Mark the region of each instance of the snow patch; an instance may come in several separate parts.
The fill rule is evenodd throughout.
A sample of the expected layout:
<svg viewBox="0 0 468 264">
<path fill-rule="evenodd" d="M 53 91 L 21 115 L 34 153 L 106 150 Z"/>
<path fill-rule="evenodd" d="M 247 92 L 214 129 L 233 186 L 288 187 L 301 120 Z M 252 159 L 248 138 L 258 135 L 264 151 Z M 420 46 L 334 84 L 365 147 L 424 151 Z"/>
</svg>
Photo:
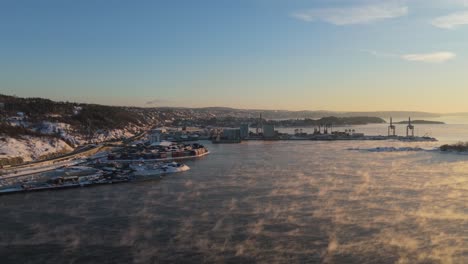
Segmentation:
<svg viewBox="0 0 468 264">
<path fill-rule="evenodd" d="M 66 143 L 63 140 L 43 137 L 24 136 L 18 139 L 7 137 L 2 137 L 5 139 L 0 141 L 0 159 L 18 157 L 22 157 L 24 161 L 29 161 L 36 160 L 44 155 L 56 153 L 63 150 L 70 151 L 74 150 Z"/>
</svg>

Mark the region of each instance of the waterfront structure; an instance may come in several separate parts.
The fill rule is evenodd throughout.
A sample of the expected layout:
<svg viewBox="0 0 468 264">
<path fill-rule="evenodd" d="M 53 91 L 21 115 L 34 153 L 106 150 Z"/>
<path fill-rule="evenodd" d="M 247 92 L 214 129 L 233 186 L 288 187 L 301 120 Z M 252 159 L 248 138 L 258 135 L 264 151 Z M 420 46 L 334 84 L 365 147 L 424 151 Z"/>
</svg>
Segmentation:
<svg viewBox="0 0 468 264">
<path fill-rule="evenodd" d="M 276 138 L 277 134 L 275 130 L 275 129 L 274 125 L 270 124 L 265 124 L 263 127 L 263 132 L 264 138 L 269 139 Z"/>
<path fill-rule="evenodd" d="M 256 134 L 259 135 L 261 133 L 263 133 L 263 120 L 261 112 L 260 115 L 259 119 L 257 123 Z"/>
<path fill-rule="evenodd" d="M 241 130 L 237 128 L 232 128 L 226 129 L 228 128 L 222 130 L 222 132 L 217 134 L 213 140 L 212 142 L 215 143 L 240 143 L 241 141 Z"/>
<path fill-rule="evenodd" d="M 240 140 L 241 138 L 241 130 L 239 129 L 223 129 L 222 136 L 223 139 L 232 140 Z"/>
<path fill-rule="evenodd" d="M 242 139 L 246 139 L 249 135 L 249 124 L 241 124 L 240 127 L 240 138 Z"/>
</svg>

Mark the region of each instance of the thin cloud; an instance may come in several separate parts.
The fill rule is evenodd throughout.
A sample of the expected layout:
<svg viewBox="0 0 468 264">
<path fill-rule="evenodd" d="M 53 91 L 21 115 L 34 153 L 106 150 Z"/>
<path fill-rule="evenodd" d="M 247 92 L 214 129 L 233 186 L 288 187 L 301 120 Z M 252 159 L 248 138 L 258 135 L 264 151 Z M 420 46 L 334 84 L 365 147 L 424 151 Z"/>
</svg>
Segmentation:
<svg viewBox="0 0 468 264">
<path fill-rule="evenodd" d="M 468 11 L 464 11 L 466 12 L 459 12 L 455 13 L 445 16 L 439 17 L 433 20 L 431 24 L 435 26 L 436 27 L 444 29 L 454 29 L 460 26 L 468 24 Z"/>
<path fill-rule="evenodd" d="M 379 58 L 396 58 L 400 57 L 399 55 L 392 53 L 383 52 L 374 50 L 361 50 L 361 51 L 372 55 Z"/>
<path fill-rule="evenodd" d="M 451 52 L 433 52 L 435 53 L 415 54 L 410 54 L 402 55 L 402 59 L 409 61 L 419 62 L 432 63 L 441 63 L 454 59 L 456 56 L 456 54 Z"/>
<path fill-rule="evenodd" d="M 146 105 L 155 105 L 166 104 L 170 102 L 169 100 L 161 99 L 154 99 L 150 101 L 148 101 L 147 100 Z"/>
<path fill-rule="evenodd" d="M 363 52 L 370 54 L 375 57 L 380 58 L 393 58 L 402 59 L 406 61 L 416 62 L 435 63 L 440 63 L 448 61 L 456 58 L 456 54 L 452 52 L 443 51 L 443 52 L 424 53 L 416 54 L 402 54 L 390 53 L 373 50 L 360 50 Z"/>
<path fill-rule="evenodd" d="M 308 22 L 318 21 L 322 21 L 336 25 L 366 24 L 381 20 L 394 18 L 404 16 L 408 14 L 408 7 L 403 5 L 393 4 L 382 4 L 380 5 L 371 5 L 351 7 L 341 8 L 321 8 L 298 11 L 291 14 L 291 16 L 297 19 Z"/>
</svg>

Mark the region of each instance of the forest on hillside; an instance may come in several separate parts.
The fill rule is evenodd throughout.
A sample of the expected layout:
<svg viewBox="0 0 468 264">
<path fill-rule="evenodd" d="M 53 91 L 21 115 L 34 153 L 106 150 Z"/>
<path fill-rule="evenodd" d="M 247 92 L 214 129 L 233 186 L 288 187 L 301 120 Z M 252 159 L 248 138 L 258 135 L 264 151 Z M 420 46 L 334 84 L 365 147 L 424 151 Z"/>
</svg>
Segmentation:
<svg viewBox="0 0 468 264">
<path fill-rule="evenodd" d="M 93 104 L 84 104 L 69 102 L 58 102 L 47 99 L 39 98 L 22 98 L 14 96 L 0 95 L 0 102 L 2 106 L 0 113 L 3 126 L 2 132 L 6 132 L 6 124 L 9 118 L 16 117 L 19 113 L 26 118 L 29 123 L 32 123 L 44 121 L 57 122 L 69 124 L 75 129 L 79 131 L 84 131 L 90 128 L 94 130 L 103 129 L 117 129 L 122 128 L 130 124 L 137 125 L 148 125 L 157 120 L 157 116 L 151 115 L 148 110 L 144 108 L 109 106 Z M 8 129 L 11 133 L 14 129 Z"/>
</svg>

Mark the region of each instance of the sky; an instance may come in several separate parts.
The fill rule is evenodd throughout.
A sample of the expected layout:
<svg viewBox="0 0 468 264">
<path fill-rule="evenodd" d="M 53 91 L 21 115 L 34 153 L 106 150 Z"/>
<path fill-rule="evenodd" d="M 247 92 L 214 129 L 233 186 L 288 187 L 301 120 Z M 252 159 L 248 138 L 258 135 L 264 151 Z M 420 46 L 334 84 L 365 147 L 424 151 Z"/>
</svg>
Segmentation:
<svg viewBox="0 0 468 264">
<path fill-rule="evenodd" d="M 0 0 L 0 93 L 25 97 L 43 97 L 58 100 L 97 103 L 114 105 L 203 107 L 214 106 L 260 109 L 367 111 L 401 110 L 437 112 L 468 112 L 468 106 L 468 0 L 213 0 L 126 0 Z"/>
</svg>

